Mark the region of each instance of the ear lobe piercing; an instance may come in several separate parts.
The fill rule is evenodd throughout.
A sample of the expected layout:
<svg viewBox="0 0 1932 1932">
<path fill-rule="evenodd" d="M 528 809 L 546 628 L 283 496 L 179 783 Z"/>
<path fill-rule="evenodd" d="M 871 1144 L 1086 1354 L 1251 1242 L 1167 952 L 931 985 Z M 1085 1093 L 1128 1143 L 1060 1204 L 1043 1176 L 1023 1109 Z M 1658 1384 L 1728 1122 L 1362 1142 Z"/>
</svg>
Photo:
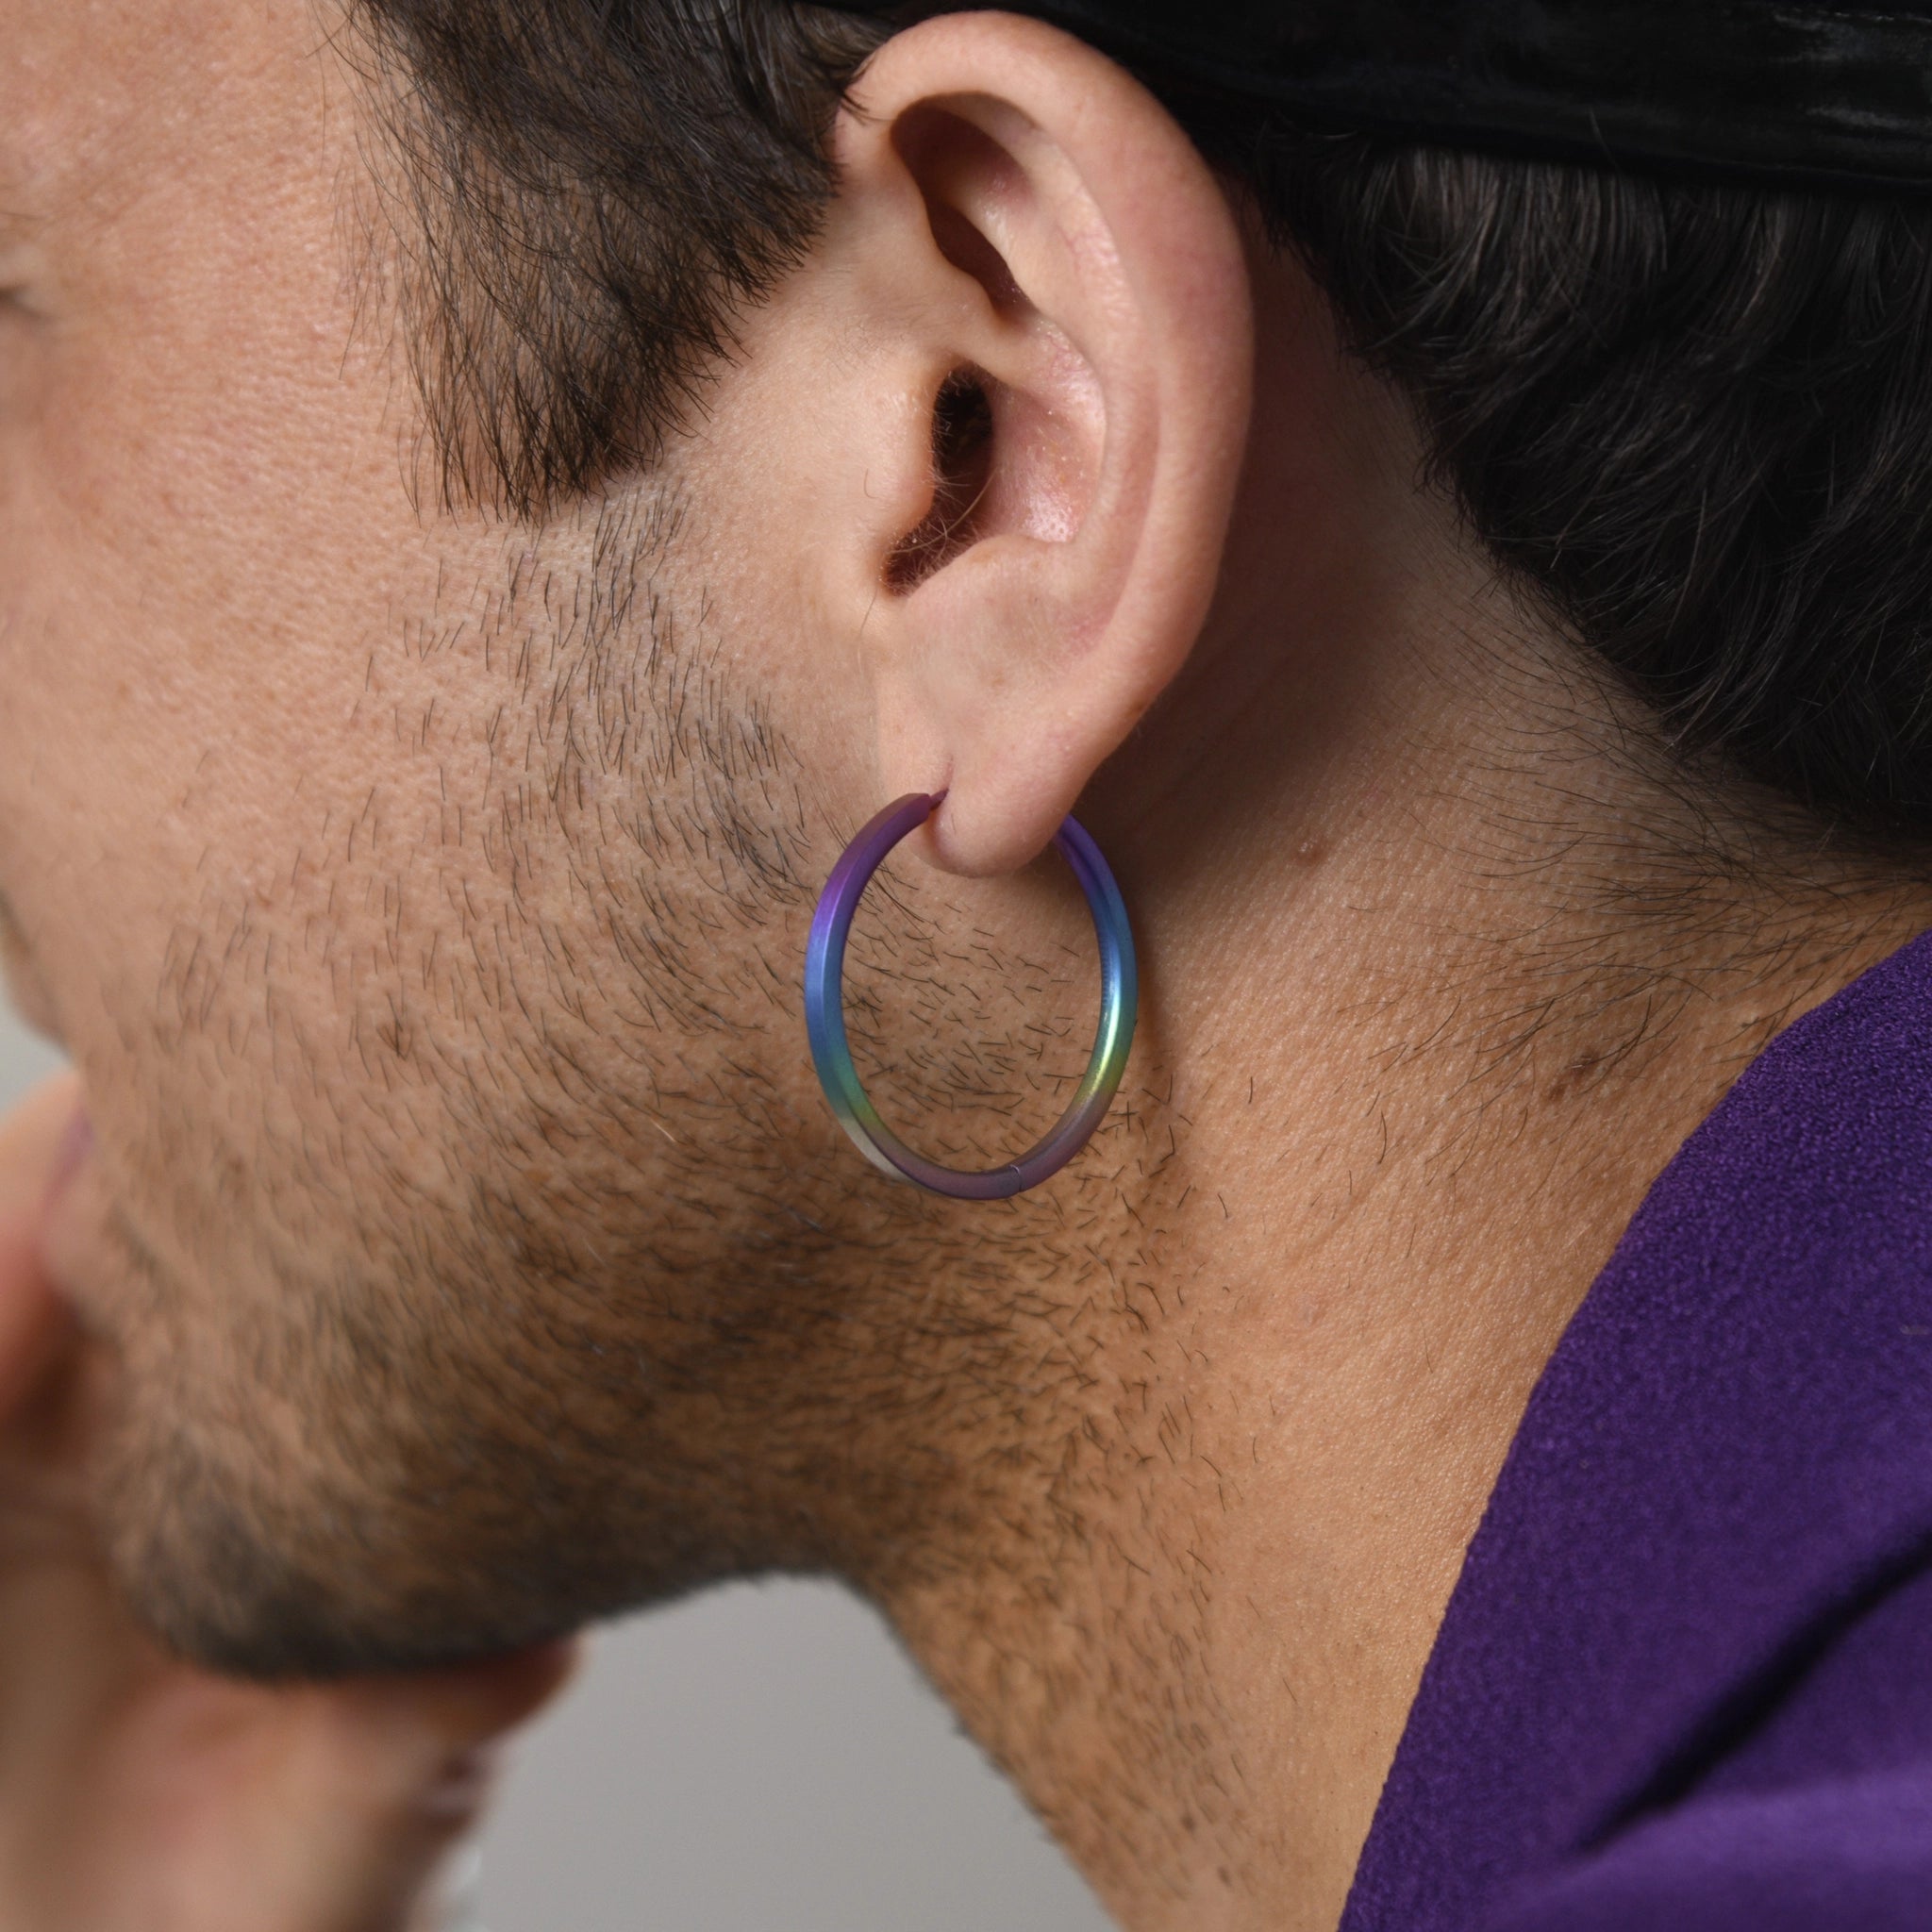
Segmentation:
<svg viewBox="0 0 1932 1932">
<path fill-rule="evenodd" d="M 906 1146 L 884 1123 L 863 1090 L 849 1049 L 842 1009 L 842 967 L 851 921 L 864 890 L 886 855 L 936 810 L 944 794 L 908 794 L 882 809 L 862 828 L 834 866 L 815 911 L 808 941 L 805 983 L 808 1032 L 815 1068 L 833 1112 L 861 1153 L 880 1171 L 949 1197 L 980 1200 L 1005 1199 L 1037 1186 L 1066 1165 L 1090 1140 L 1107 1112 L 1122 1077 L 1134 1033 L 1138 1002 L 1136 958 L 1126 910 L 1114 877 L 1091 836 L 1070 816 L 1063 821 L 1053 841 L 1080 882 L 1093 918 L 1103 974 L 1100 1024 L 1086 1072 L 1061 1120 L 1034 1148 L 1007 1166 L 977 1173 L 952 1169 L 925 1159 Z"/>
</svg>

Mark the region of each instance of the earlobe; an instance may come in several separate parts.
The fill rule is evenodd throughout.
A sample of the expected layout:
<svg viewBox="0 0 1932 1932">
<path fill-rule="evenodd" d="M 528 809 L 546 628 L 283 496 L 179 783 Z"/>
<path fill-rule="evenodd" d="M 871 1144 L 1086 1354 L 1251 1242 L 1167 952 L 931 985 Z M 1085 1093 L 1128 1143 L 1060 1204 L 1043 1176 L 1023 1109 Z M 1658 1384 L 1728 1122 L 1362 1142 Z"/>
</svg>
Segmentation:
<svg viewBox="0 0 1932 1932">
<path fill-rule="evenodd" d="M 1221 187 L 1172 118 L 1123 71 L 1069 35 L 1011 15 L 939 18 L 895 38 L 875 57 L 838 133 L 844 196 L 872 214 L 850 225 L 887 325 L 919 340 L 902 362 L 926 388 L 919 409 L 929 445 L 895 455 L 920 468 L 887 551 L 862 637 L 875 698 L 881 796 L 944 791 L 946 799 L 924 839 L 926 857 L 949 871 L 984 874 L 1018 868 L 1044 848 L 1095 768 L 1117 748 L 1189 655 L 1212 593 L 1245 438 L 1251 374 L 1249 291 L 1240 235 Z"/>
</svg>

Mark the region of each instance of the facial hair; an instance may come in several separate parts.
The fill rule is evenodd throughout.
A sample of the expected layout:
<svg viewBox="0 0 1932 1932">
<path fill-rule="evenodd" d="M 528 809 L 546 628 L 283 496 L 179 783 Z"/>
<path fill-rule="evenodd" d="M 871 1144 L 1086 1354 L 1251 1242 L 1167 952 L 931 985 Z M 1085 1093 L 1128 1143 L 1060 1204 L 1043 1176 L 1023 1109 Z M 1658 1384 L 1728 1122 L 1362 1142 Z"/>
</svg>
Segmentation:
<svg viewBox="0 0 1932 1932">
<path fill-rule="evenodd" d="M 431 1664 L 526 1643 L 718 1578 L 772 1570 L 834 1570 L 881 1591 L 965 1547 L 1014 1465 L 1076 1430 L 1085 1360 L 1153 1263 L 1084 1238 L 1141 1136 L 1116 1122 L 1091 1166 L 1116 1175 L 995 1208 L 941 1201 L 883 1181 L 851 1153 L 810 1088 L 796 981 L 815 880 L 843 841 L 799 758 L 676 579 L 687 508 L 661 489 L 611 499 L 541 538 L 508 537 L 495 587 L 441 606 L 372 652 L 370 688 L 381 701 L 389 665 L 458 665 L 476 757 L 423 720 L 415 741 L 441 764 L 433 824 L 373 789 L 352 823 L 325 824 L 262 904 L 214 887 L 180 929 L 143 1050 L 146 1137 L 124 1153 L 104 1238 L 115 1288 L 94 1324 L 106 1427 L 99 1492 L 117 1566 L 139 1613 L 175 1648 L 229 1673 L 298 1677 Z M 1080 1001 L 1083 948 L 1020 958 L 958 895 L 889 871 L 855 928 L 847 1009 L 859 1059 L 895 1119 L 946 1124 L 944 1158 L 994 1161 L 1029 1119 L 1050 1120 L 1085 1058 L 1080 1023 L 1041 1024 Z M 1058 879 L 1041 886 L 1078 938 L 1078 895 Z"/>
</svg>

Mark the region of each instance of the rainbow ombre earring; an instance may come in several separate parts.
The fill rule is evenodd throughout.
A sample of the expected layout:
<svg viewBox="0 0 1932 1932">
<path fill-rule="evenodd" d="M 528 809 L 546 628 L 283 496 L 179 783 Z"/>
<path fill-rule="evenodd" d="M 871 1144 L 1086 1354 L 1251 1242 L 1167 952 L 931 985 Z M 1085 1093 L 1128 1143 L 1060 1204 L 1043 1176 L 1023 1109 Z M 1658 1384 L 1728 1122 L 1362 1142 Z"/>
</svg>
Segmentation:
<svg viewBox="0 0 1932 1932">
<path fill-rule="evenodd" d="M 834 1114 L 861 1153 L 879 1170 L 952 1197 L 979 1200 L 1005 1199 L 1042 1183 L 1079 1153 L 1105 1117 L 1122 1077 L 1134 1033 L 1138 1001 L 1136 958 L 1126 910 L 1114 877 L 1092 839 L 1071 816 L 1063 821 L 1053 841 L 1072 868 L 1087 897 L 1098 941 L 1102 972 L 1102 1007 L 1098 1032 L 1085 1074 L 1063 1117 L 1033 1149 L 1008 1165 L 982 1173 L 955 1170 L 925 1159 L 906 1146 L 885 1124 L 863 1090 L 851 1056 L 842 1011 L 842 967 L 851 921 L 867 884 L 889 852 L 931 815 L 943 795 L 908 794 L 881 810 L 860 830 L 831 872 L 815 911 L 808 941 L 805 986 L 808 1031 L 815 1067 Z"/>
</svg>

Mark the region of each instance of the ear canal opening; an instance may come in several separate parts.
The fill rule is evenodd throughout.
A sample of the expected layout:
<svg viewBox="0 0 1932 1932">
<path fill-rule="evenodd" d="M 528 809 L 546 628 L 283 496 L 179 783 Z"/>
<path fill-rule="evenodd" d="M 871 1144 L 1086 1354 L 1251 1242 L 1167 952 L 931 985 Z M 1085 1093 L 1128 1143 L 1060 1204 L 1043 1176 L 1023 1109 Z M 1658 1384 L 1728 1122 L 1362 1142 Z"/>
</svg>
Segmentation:
<svg viewBox="0 0 1932 1932">
<path fill-rule="evenodd" d="M 994 421 L 989 379 L 978 370 L 961 369 L 947 376 L 934 399 L 932 424 L 932 494 L 926 514 L 891 550 L 885 568 L 886 587 L 898 594 L 911 591 L 975 541 L 975 521 L 991 481 Z"/>
</svg>

